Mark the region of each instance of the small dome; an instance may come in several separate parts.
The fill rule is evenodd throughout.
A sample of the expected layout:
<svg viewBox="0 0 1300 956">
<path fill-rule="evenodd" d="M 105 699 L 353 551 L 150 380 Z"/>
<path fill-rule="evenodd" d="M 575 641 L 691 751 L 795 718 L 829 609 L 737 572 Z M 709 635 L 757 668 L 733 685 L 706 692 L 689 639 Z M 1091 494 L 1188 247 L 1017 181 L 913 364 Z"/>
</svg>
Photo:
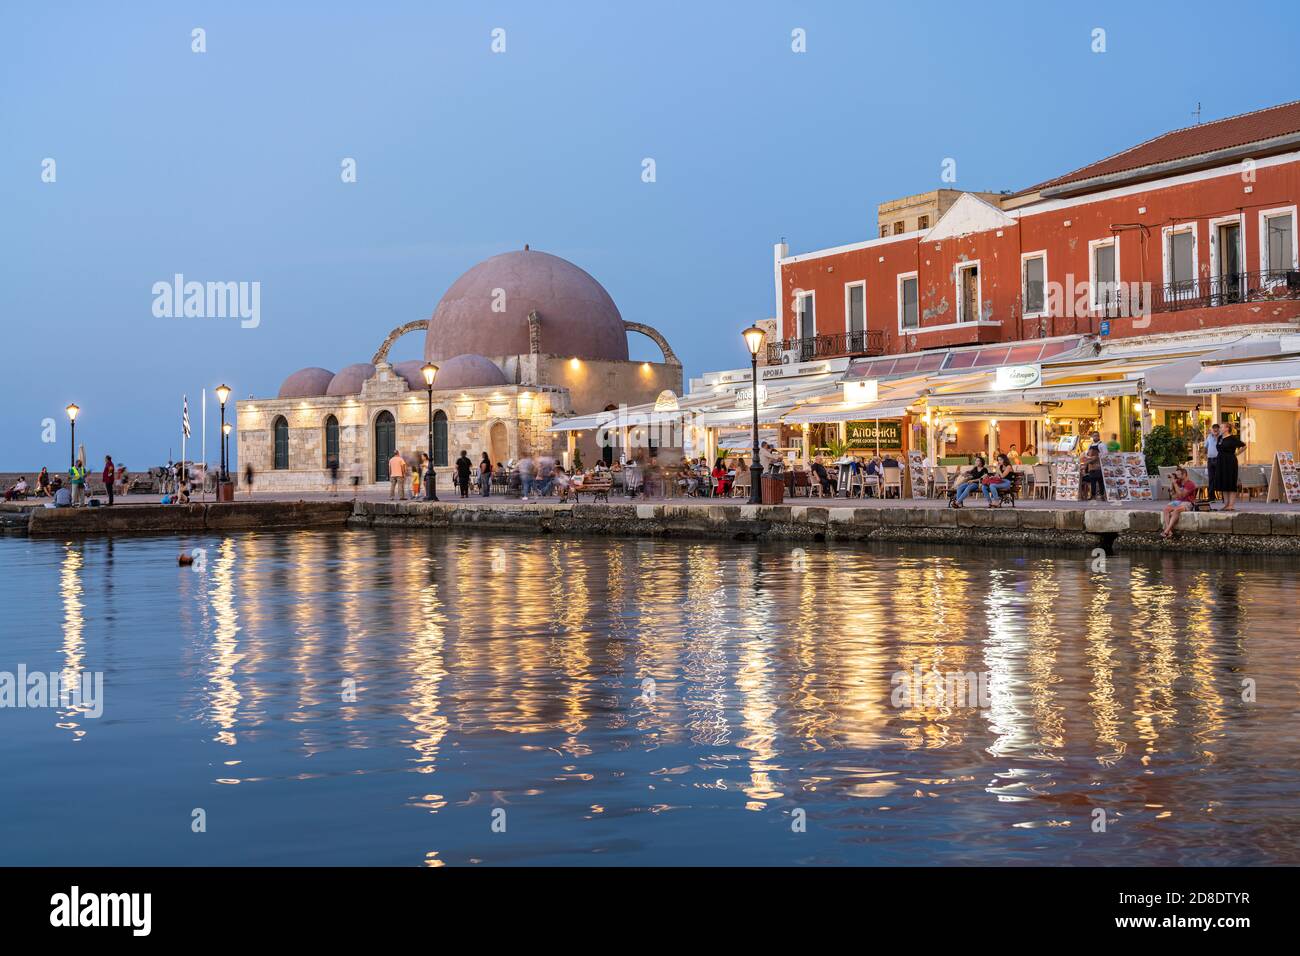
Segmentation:
<svg viewBox="0 0 1300 956">
<path fill-rule="evenodd" d="M 627 332 L 616 304 L 598 281 L 573 263 L 548 253 L 527 249 L 494 256 L 477 264 L 460 276 L 444 294 L 430 321 L 425 344 L 425 357 L 435 362 L 464 354 L 503 356 L 528 354 L 530 344 L 528 314 L 536 310 L 540 321 L 540 353 L 560 356 L 621 361 L 628 361 Z"/>
<path fill-rule="evenodd" d="M 439 369 L 434 384 L 435 389 L 445 390 L 503 386 L 509 383 L 506 376 L 496 364 L 484 356 L 475 354 L 461 354 L 439 363 Z M 424 388 L 423 376 L 419 375 L 420 388 Z"/>
<path fill-rule="evenodd" d="M 334 372 L 318 367 L 309 367 L 294 372 L 283 381 L 279 389 L 277 397 L 282 399 L 289 398 L 312 398 L 324 396 L 334 376 Z"/>
<path fill-rule="evenodd" d="M 328 386 L 325 394 L 332 396 L 347 396 L 359 394 L 363 383 L 374 375 L 375 369 L 371 363 L 358 363 L 347 366 L 334 375 Z"/>
<path fill-rule="evenodd" d="M 412 390 L 422 390 L 426 388 L 421 369 L 425 363 L 420 360 L 408 360 L 392 364 L 392 368 L 394 373 L 406 381 Z"/>
</svg>

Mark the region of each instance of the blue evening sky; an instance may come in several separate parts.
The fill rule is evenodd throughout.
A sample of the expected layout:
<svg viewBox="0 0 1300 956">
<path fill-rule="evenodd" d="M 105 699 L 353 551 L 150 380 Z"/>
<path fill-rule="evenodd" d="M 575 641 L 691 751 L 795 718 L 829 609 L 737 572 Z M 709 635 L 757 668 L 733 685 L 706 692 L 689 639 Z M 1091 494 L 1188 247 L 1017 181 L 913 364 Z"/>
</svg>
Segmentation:
<svg viewBox="0 0 1300 956">
<path fill-rule="evenodd" d="M 446 287 L 475 261 L 525 244 L 572 259 L 604 283 L 626 318 L 659 326 L 684 360 L 688 375 L 746 363 L 738 330 L 773 313 L 772 244 L 785 235 L 796 253 L 873 236 L 876 202 L 938 187 L 943 158 L 956 158 L 959 189 L 1021 188 L 1189 122 L 1198 99 L 1208 120 L 1300 97 L 1297 5 L 1290 3 L 1155 3 L 563 2 L 46 2 L 4 2 L 0 16 L 0 302 L 4 315 L 0 429 L 0 470 L 67 464 L 63 406 L 76 400 L 92 464 L 107 450 L 137 470 L 178 453 L 180 395 L 189 392 L 197 440 L 199 390 L 226 380 L 240 397 L 270 395 L 295 368 L 366 361 L 390 327 L 429 315 Z M 245 330 L 235 320 L 154 318 L 152 284 L 180 272 L 190 279 L 261 282 L 261 326 Z M 42 419 L 59 420 L 58 445 L 42 444 Z M 358 183 L 340 182 L 343 158 L 357 159 Z M 393 358 L 417 357 L 420 336 L 408 336 Z M 207 53 L 191 53 L 192 28 L 206 29 Z M 807 30 L 807 53 L 791 52 L 792 29 Z M 641 182 L 643 158 L 656 160 L 657 183 Z M 506 53 L 492 54 L 490 32 L 506 30 Z M 1106 29 L 1106 53 L 1091 52 L 1093 28 Z M 209 406 L 209 460 L 215 461 L 215 403 Z M 56 160 L 57 182 L 40 181 L 45 158 Z M 634 358 L 658 354 L 633 336 Z"/>
</svg>

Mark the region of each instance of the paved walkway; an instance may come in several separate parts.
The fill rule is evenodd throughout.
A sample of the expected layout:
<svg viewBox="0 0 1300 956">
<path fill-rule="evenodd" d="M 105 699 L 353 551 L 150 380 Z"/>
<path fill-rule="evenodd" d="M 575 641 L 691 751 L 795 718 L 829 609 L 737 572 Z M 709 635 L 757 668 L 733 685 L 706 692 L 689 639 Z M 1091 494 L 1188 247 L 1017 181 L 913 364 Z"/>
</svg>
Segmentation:
<svg viewBox="0 0 1300 956">
<path fill-rule="evenodd" d="M 785 499 L 784 504 L 791 505 L 836 508 L 892 508 L 897 506 L 943 508 L 948 507 L 946 499 L 902 498 L 825 498 L 800 496 Z M 1164 500 L 1101 502 L 1022 498 L 1016 503 L 1016 508 L 1044 510 L 1141 510 L 1160 511 L 1168 502 Z M 747 498 L 643 497 L 629 498 L 616 493 L 609 498 L 610 505 L 650 504 L 698 507 L 714 505 L 739 505 L 747 503 Z M 251 495 L 241 492 L 236 494 L 236 501 L 346 501 L 354 499 L 350 492 L 336 495 L 311 492 L 258 492 Z M 454 503 L 464 500 L 470 504 L 506 507 L 519 506 L 521 498 L 494 495 L 487 499 L 473 494 L 466 500 L 453 491 L 446 489 L 440 493 L 442 503 Z M 1254 499 L 1239 498 L 1236 509 L 1243 512 L 1266 513 L 1284 512 L 1300 513 L 1300 504 L 1268 503 L 1261 496 Z M 157 496 L 132 495 L 117 497 L 115 507 L 158 504 Z M 386 489 L 365 490 L 356 496 L 360 501 L 377 502 L 390 500 Z M 965 501 L 965 509 L 985 509 L 987 505 L 983 497 L 972 495 Z M 557 497 L 529 498 L 529 503 L 548 505 L 561 503 Z M 13 506 L 41 506 L 44 500 L 19 502 Z M 592 501 L 590 495 L 582 495 L 581 503 L 586 504 Z M 192 501 L 202 503 L 204 498 L 197 496 Z"/>
</svg>

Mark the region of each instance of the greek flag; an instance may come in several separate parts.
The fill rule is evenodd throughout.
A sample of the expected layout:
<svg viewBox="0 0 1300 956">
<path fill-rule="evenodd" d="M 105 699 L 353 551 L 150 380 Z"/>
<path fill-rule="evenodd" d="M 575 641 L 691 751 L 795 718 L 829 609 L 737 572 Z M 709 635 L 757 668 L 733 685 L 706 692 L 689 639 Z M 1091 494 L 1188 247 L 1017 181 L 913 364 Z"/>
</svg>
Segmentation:
<svg viewBox="0 0 1300 956">
<path fill-rule="evenodd" d="M 183 408 L 182 421 L 183 433 L 186 438 L 190 437 L 191 434 L 190 423 L 188 412 L 187 396 L 183 396 Z"/>
</svg>

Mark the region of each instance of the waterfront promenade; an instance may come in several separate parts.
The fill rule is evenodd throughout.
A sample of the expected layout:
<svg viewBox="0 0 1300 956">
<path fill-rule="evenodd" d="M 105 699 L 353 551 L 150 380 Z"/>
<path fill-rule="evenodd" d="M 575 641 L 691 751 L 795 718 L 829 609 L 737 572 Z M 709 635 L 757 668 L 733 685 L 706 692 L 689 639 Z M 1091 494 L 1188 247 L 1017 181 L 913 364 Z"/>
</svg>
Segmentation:
<svg viewBox="0 0 1300 956">
<path fill-rule="evenodd" d="M 103 534 L 186 534 L 297 528 L 430 528 L 509 531 L 544 535 L 682 537 L 804 541 L 897 541 L 1019 548 L 1138 550 L 1300 555 L 1300 506 L 1257 501 L 1241 503 L 1237 512 L 1207 511 L 1183 514 L 1173 540 L 1160 539 L 1161 502 L 1064 502 L 1026 499 L 994 510 L 972 500 L 962 509 L 952 509 L 939 499 L 792 499 L 781 505 L 748 505 L 741 499 L 676 498 L 631 500 L 614 496 L 607 502 L 562 503 L 553 497 L 525 502 L 517 498 L 453 498 L 435 502 L 389 500 L 386 494 L 373 491 L 356 496 L 240 494 L 234 503 L 157 504 L 151 496 L 129 496 L 110 508 L 50 509 L 35 501 L 0 505 L 0 524 L 8 533 L 41 536 L 73 536 Z"/>
</svg>

